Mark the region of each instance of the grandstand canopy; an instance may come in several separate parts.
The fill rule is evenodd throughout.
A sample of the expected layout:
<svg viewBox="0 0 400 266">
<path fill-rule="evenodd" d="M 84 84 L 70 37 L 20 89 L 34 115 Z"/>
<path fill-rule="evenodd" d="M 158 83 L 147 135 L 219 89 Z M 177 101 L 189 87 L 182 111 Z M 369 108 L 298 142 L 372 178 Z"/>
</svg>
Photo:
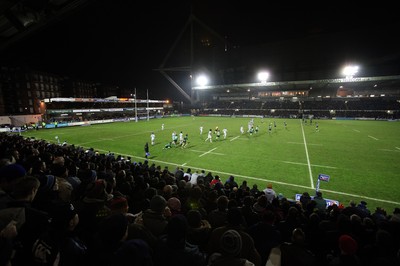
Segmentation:
<svg viewBox="0 0 400 266">
<path fill-rule="evenodd" d="M 399 96 L 400 84 L 400 75 L 394 75 L 392 76 L 368 77 L 338 78 L 334 79 L 309 80 L 276 82 L 272 81 L 263 83 L 260 82 L 256 83 L 230 84 L 226 85 L 218 85 L 198 86 L 191 88 L 194 90 L 222 90 L 220 91 L 229 90 L 232 92 L 237 92 L 254 89 L 257 90 L 276 90 L 281 91 L 304 90 L 309 90 L 316 89 L 322 91 L 324 90 L 329 91 L 336 90 L 343 88 L 359 91 L 366 91 L 364 90 L 386 93 L 384 92 L 390 91 Z"/>
</svg>

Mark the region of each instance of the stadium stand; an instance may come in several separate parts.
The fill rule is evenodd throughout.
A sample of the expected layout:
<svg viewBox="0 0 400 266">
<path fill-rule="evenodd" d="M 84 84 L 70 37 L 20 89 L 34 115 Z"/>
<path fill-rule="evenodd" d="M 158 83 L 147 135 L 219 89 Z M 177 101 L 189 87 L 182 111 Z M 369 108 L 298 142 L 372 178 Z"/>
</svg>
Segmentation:
<svg viewBox="0 0 400 266">
<path fill-rule="evenodd" d="M 130 265 L 208 265 L 208 259 L 218 257 L 215 253 L 222 254 L 223 259 L 230 251 L 239 261 L 246 260 L 258 265 L 266 265 L 271 250 L 280 250 L 281 265 L 340 265 L 349 260 L 355 265 L 399 265 L 400 237 L 400 208 L 388 212 L 380 208 L 369 210 L 366 202 L 333 205 L 321 209 L 315 199 L 292 201 L 279 194 L 270 202 L 266 200 L 262 189 L 255 192 L 250 190 L 250 186 L 231 186 L 220 183 L 210 186 L 212 178 L 198 177 L 196 184 L 186 181 L 182 176 L 161 166 L 150 165 L 148 161 L 138 162 L 122 161 L 112 154 L 103 154 L 70 145 L 59 145 L 15 135 L 1 133 L 0 144 L 1 157 L 0 174 L 0 258 L 3 264 L 8 262 L 12 265 L 49 265 L 59 259 L 61 265 L 121 265 L 122 258 L 129 257 Z M 223 244 L 215 236 L 230 230 L 236 231 L 231 235 L 240 236 L 232 242 L 227 238 Z M 180 212 L 172 211 L 168 206 L 169 199 L 180 200 Z M 214 220 L 218 216 L 220 226 L 214 227 L 208 221 L 212 212 Z M 114 207 L 123 201 L 121 209 Z M 41 219 L 48 221 L 37 226 Z M 231 243 L 238 246 L 226 247 Z"/>
</svg>

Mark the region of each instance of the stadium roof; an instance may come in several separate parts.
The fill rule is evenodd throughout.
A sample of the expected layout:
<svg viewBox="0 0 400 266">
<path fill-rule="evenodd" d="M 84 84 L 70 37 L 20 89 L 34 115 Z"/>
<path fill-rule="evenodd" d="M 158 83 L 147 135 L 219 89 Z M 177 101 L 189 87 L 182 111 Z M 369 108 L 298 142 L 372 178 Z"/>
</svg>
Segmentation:
<svg viewBox="0 0 400 266">
<path fill-rule="evenodd" d="M 253 88 L 260 89 L 264 89 L 279 90 L 283 91 L 288 90 L 307 90 L 311 88 L 316 88 L 337 89 L 341 86 L 346 88 L 355 90 L 360 89 L 371 89 L 375 88 L 376 90 L 383 89 L 389 90 L 400 89 L 400 75 L 394 75 L 392 76 L 366 77 L 340 78 L 334 79 L 309 80 L 277 82 L 253 83 L 234 84 L 209 86 L 199 86 L 191 88 L 194 90 L 217 90 L 236 89 L 240 90 Z"/>
</svg>

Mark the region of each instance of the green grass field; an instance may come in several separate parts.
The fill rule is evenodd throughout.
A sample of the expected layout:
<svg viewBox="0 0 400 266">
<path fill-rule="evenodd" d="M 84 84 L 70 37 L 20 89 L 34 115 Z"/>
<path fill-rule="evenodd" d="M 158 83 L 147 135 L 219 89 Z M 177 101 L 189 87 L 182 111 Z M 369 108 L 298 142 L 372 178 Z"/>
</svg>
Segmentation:
<svg viewBox="0 0 400 266">
<path fill-rule="evenodd" d="M 149 162 L 168 167 L 172 170 L 177 166 L 210 172 L 220 175 L 223 182 L 232 174 L 239 185 L 243 180 L 248 180 L 248 185 L 258 184 L 260 189 L 264 189 L 268 183 L 272 183 L 275 190 L 290 199 L 294 199 L 295 194 L 307 191 L 314 195 L 318 175 L 322 173 L 330 176 L 330 182 L 321 182 L 320 188 L 325 198 L 337 200 L 347 206 L 350 200 L 360 201 L 365 199 L 371 212 L 378 206 L 385 208 L 390 215 L 395 207 L 400 207 L 400 123 L 384 121 L 320 120 L 314 120 L 312 125 L 303 125 L 299 119 L 287 119 L 287 130 L 283 125 L 284 119 L 255 118 L 254 123 L 260 127 L 259 133 L 250 136 L 246 133 L 241 135 L 239 129 L 242 124 L 246 131 L 249 118 L 194 117 L 155 119 L 148 121 L 115 123 L 82 127 L 61 128 L 26 132 L 23 135 L 55 142 L 55 136 L 59 136 L 60 141 L 66 141 L 70 144 L 95 149 L 101 153 L 112 152 L 116 155 L 131 156 L 134 161 L 144 161 L 144 144 L 150 141 L 150 135 L 153 130 L 156 135 L 156 145 L 151 146 Z M 165 144 L 171 140 L 172 131 L 187 133 L 189 137 L 188 147 L 184 149 L 179 148 L 163 149 Z M 215 141 L 215 135 L 212 143 L 204 142 L 209 128 L 214 130 L 216 126 L 228 129 L 228 137 L 224 140 L 222 134 L 220 141 Z M 276 121 L 277 126 L 270 135 L 267 130 L 268 123 Z M 202 124 L 204 131 L 201 136 L 199 128 Z M 315 122 L 319 123 L 319 132 L 316 131 Z M 161 124 L 165 124 L 165 130 L 161 130 Z"/>
</svg>

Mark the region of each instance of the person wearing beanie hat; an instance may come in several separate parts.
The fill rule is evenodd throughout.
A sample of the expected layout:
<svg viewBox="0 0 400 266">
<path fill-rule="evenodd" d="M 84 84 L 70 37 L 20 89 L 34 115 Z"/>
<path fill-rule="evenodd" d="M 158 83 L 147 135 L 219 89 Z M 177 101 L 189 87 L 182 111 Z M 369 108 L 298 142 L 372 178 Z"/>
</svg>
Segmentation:
<svg viewBox="0 0 400 266">
<path fill-rule="evenodd" d="M 102 200 L 106 202 L 110 201 L 113 197 L 113 195 L 106 192 L 106 181 L 101 179 L 100 179 L 93 182 L 89 183 L 88 188 L 87 186 L 86 198 L 93 199 Z"/>
<path fill-rule="evenodd" d="M 357 243 L 350 235 L 344 234 L 338 238 L 338 245 L 340 252 L 339 254 L 330 259 L 331 260 L 327 263 L 330 265 L 349 265 L 356 266 L 361 265 L 361 261 L 360 259 L 356 254 L 358 248 L 358 244 Z M 371 265 L 379 265 L 379 263 L 377 264 L 372 263 Z"/>
<path fill-rule="evenodd" d="M 56 190 L 54 188 L 56 184 L 56 179 L 54 175 L 42 175 L 38 177 L 40 184 L 39 191 L 49 191 Z"/>
<path fill-rule="evenodd" d="M 351 236 L 347 235 L 341 235 L 339 238 L 338 243 L 342 254 L 349 255 L 353 255 L 356 253 L 358 245 L 357 244 L 357 243 Z"/>
<path fill-rule="evenodd" d="M 16 163 L 14 164 L 9 164 L 4 166 L 0 168 L 0 175 L 1 179 L 11 180 L 15 178 L 20 178 L 26 175 L 26 171 L 24 167 L 21 165 Z"/>
<path fill-rule="evenodd" d="M 269 203 L 271 203 L 273 199 L 277 197 L 277 194 L 273 188 L 271 183 L 269 183 L 265 189 L 263 191 Z"/>
<path fill-rule="evenodd" d="M 237 265 L 254 266 L 255 264 L 249 261 L 245 258 L 241 257 L 241 254 L 243 246 L 242 238 L 238 231 L 231 229 L 226 231 L 225 231 L 220 240 L 220 249 L 221 253 L 213 253 L 209 258 L 209 264 L 207 264 L 211 266 L 228 265 Z"/>
<path fill-rule="evenodd" d="M 33 259 L 37 265 L 55 265 L 56 261 L 60 265 L 82 265 L 87 259 L 87 248 L 83 241 L 81 241 L 74 231 L 79 222 L 79 217 L 72 203 L 58 202 L 54 204 L 53 208 L 50 212 L 51 218 L 50 228 L 39 236 L 34 243 L 31 250 Z"/>
<path fill-rule="evenodd" d="M 239 233 L 235 230 L 227 230 L 222 236 L 220 242 L 220 248 L 223 255 L 230 256 L 234 257 L 239 255 L 242 249 L 242 239 Z"/>
<path fill-rule="evenodd" d="M 115 197 L 111 200 L 110 204 L 110 208 L 112 213 L 127 213 L 129 209 L 128 201 L 126 197 L 118 196 L 120 197 Z"/>
<path fill-rule="evenodd" d="M 367 202 L 363 200 L 356 206 L 358 207 L 356 207 L 359 213 L 361 218 L 369 217 L 371 214 L 370 210 L 367 207 Z"/>
<path fill-rule="evenodd" d="M 213 229 L 211 233 L 210 237 L 208 241 L 207 250 L 209 254 L 218 253 L 223 254 L 223 249 L 221 249 L 221 241 L 222 237 L 226 231 L 230 230 L 234 230 L 238 232 L 241 236 L 242 248 L 239 256 L 236 256 L 236 258 L 244 258 L 250 261 L 256 265 L 261 265 L 261 257 L 255 246 L 253 238 L 247 233 L 243 224 L 243 217 L 241 214 L 239 209 L 236 207 L 228 210 L 226 224 Z"/>
<path fill-rule="evenodd" d="M 6 192 L 7 193 L 11 193 L 16 182 L 26 175 L 26 171 L 24 167 L 22 165 L 14 163 L 15 164 L 9 164 L 4 166 L 0 168 L 0 191 L 2 190 Z"/>
</svg>

